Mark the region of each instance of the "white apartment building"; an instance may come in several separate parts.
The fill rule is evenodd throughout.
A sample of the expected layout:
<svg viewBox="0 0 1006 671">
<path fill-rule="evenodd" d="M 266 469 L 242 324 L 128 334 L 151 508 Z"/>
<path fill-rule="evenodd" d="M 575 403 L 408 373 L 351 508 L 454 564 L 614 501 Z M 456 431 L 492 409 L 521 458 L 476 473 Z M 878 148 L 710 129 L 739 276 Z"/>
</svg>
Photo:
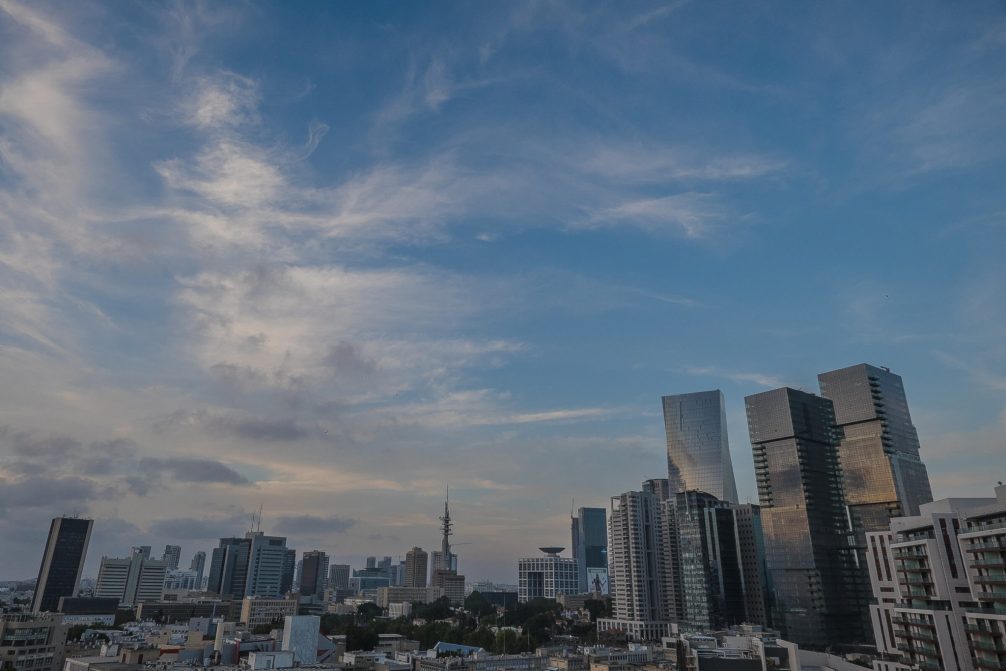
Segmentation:
<svg viewBox="0 0 1006 671">
<path fill-rule="evenodd" d="M 875 671 L 1001 671 L 1006 668 L 1006 494 L 1006 486 L 998 486 L 995 498 L 945 499 L 922 505 L 918 516 L 894 518 L 889 531 L 867 533 L 868 566 L 875 604 L 870 607 L 871 619 L 878 650 L 884 657 L 874 662 Z"/>
</svg>

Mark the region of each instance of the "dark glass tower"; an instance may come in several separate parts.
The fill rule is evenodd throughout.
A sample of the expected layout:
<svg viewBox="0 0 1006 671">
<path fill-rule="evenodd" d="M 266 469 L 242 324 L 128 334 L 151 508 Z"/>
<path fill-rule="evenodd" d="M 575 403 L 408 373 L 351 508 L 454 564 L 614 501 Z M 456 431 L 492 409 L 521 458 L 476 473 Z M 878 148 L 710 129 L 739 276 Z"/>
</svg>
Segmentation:
<svg viewBox="0 0 1006 671">
<path fill-rule="evenodd" d="M 572 533 L 572 556 L 577 559 L 578 580 L 580 593 L 600 591 L 606 594 L 608 589 L 607 533 L 606 512 L 605 508 L 580 508 L 577 515 L 571 519 Z"/>
<path fill-rule="evenodd" d="M 683 491 L 691 490 L 704 491 L 721 500 L 737 503 L 737 495 L 728 442 L 724 397 L 719 390 L 667 396 L 662 397 L 668 460 L 668 477 L 671 496 Z"/>
<path fill-rule="evenodd" d="M 901 377 L 887 369 L 864 364 L 820 374 L 818 378 L 822 395 L 834 404 L 836 424 L 841 429 L 839 451 L 843 472 L 845 498 L 855 521 L 861 525 L 859 532 L 888 530 L 890 517 L 918 515 L 920 505 L 933 500 L 927 471 L 919 456 L 919 439 L 911 418 Z"/>
<path fill-rule="evenodd" d="M 772 624 L 783 631 L 786 638 L 802 646 L 822 648 L 837 643 L 857 643 L 868 639 L 858 601 L 859 595 L 855 555 L 845 512 L 834 413 L 830 400 L 790 388 L 783 388 L 746 397 L 745 401 L 761 508 L 768 578 L 773 599 Z"/>
<path fill-rule="evenodd" d="M 32 608 L 33 612 L 57 612 L 60 597 L 75 597 L 79 586 L 89 540 L 94 520 L 77 518 L 59 517 L 52 520 L 33 598 Z"/>
</svg>

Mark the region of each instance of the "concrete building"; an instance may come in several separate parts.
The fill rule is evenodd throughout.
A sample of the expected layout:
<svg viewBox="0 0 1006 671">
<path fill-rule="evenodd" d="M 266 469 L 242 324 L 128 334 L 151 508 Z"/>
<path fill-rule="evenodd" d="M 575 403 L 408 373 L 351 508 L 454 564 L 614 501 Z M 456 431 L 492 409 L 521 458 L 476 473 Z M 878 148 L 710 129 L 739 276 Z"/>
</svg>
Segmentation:
<svg viewBox="0 0 1006 671">
<path fill-rule="evenodd" d="M 298 605 L 297 599 L 283 599 L 259 597 L 245 597 L 242 602 L 241 615 L 241 620 L 248 628 L 253 630 L 259 626 L 280 623 L 288 616 L 297 615 Z"/>
<path fill-rule="evenodd" d="M 169 571 L 178 570 L 181 552 L 181 547 L 177 545 L 173 545 L 167 544 L 162 555 L 162 559 L 166 564 Z"/>
<path fill-rule="evenodd" d="M 121 558 L 102 557 L 94 595 L 100 598 L 118 598 L 121 605 L 132 606 L 145 601 L 161 601 L 168 567 L 164 561 L 147 559 L 142 550 L 135 550 L 131 557 Z"/>
<path fill-rule="evenodd" d="M 915 668 L 936 671 L 999 671 L 1006 666 L 1006 486 L 998 486 L 994 498 L 972 499 L 945 499 L 921 505 L 919 516 L 892 518 L 889 531 L 867 533 L 870 581 L 876 604 L 869 607 L 877 648 L 884 657 L 873 664 L 876 671 L 908 671 Z"/>
<path fill-rule="evenodd" d="M 88 625 L 97 624 L 108 626 L 113 626 L 119 605 L 119 600 L 115 598 L 75 597 L 62 597 L 59 603 L 58 610 L 63 616 L 63 625 L 72 626 L 82 624 Z"/>
<path fill-rule="evenodd" d="M 406 553 L 405 566 L 405 571 L 403 583 L 405 587 L 416 588 L 423 588 L 427 586 L 427 579 L 429 559 L 428 553 L 418 547 L 414 547 Z"/>
<path fill-rule="evenodd" d="M 668 482 L 665 478 L 645 481 L 641 491 L 631 491 L 612 498 L 610 502 L 609 519 L 610 534 L 608 543 L 609 581 L 613 603 L 613 617 L 598 623 L 598 631 L 622 631 L 635 641 L 659 640 L 670 631 L 670 623 L 681 619 L 681 589 L 678 577 L 673 508 L 668 498 Z"/>
<path fill-rule="evenodd" d="M 571 521 L 572 556 L 577 560 L 578 580 L 578 589 L 580 593 L 593 592 L 608 594 L 607 520 L 605 508 L 589 508 L 581 507 Z"/>
<path fill-rule="evenodd" d="M 94 520 L 71 517 L 57 517 L 52 520 L 35 588 L 32 604 L 32 612 L 56 612 L 60 598 L 77 596 L 82 572 Z"/>
<path fill-rule="evenodd" d="M 720 500 L 737 503 L 737 493 L 728 440 L 724 398 L 720 390 L 708 391 L 666 396 L 662 397 L 663 412 L 667 445 L 669 497 L 682 491 L 695 490 L 711 494 Z"/>
<path fill-rule="evenodd" d="M 560 594 L 573 594 L 580 593 L 577 560 L 573 558 L 563 558 L 558 555 L 565 548 L 557 547 L 542 547 L 544 556 L 518 559 L 518 598 L 521 603 L 537 598 L 557 599 Z"/>
<path fill-rule="evenodd" d="M 317 662 L 318 644 L 318 639 L 320 632 L 320 617 L 311 615 L 287 615 L 284 620 L 282 644 L 282 650 L 293 652 L 295 662 L 299 665 L 309 665 Z"/>
<path fill-rule="evenodd" d="M 66 627 L 62 622 L 62 616 L 48 613 L 35 614 L 0 614 L 0 664 L 11 668 L 16 671 L 62 671 L 65 654 Z"/>
<path fill-rule="evenodd" d="M 831 400 L 794 389 L 784 388 L 748 396 L 745 400 L 765 541 L 766 567 L 774 598 L 771 620 L 787 639 L 805 647 L 822 648 L 839 643 L 860 643 L 869 638 L 863 615 L 855 554 L 842 493 L 842 472 L 838 457 L 838 440 Z"/>
<path fill-rule="evenodd" d="M 421 603 L 426 604 L 431 603 L 445 595 L 443 587 L 420 587 L 390 586 L 378 588 L 376 601 L 377 605 L 384 609 L 388 609 L 392 603 Z"/>
</svg>

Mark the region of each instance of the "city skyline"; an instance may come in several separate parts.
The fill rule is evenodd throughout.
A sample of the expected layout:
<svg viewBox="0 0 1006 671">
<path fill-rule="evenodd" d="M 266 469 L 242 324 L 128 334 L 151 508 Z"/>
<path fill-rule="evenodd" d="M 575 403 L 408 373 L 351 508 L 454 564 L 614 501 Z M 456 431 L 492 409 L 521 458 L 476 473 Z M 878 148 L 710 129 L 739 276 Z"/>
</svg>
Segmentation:
<svg viewBox="0 0 1006 671">
<path fill-rule="evenodd" d="M 1000 481 L 1006 430 L 1005 270 L 1005 94 L 1001 82 L 1003 11 L 997 3 L 725 8 L 714 3 L 332 5 L 302 13 L 278 3 L 114 4 L 0 0 L 0 378 L 0 578 L 35 577 L 51 518 L 76 513 L 96 520 L 84 572 L 95 578 L 101 557 L 124 557 L 133 545 L 181 545 L 181 567 L 222 539 L 243 534 L 261 505 L 265 533 L 287 537 L 297 551 L 324 550 L 335 565 L 438 546 L 437 518 L 448 482 L 461 574 L 512 582 L 515 559 L 569 540 L 569 506 L 606 507 L 610 496 L 667 474 L 660 397 L 721 388 L 739 502 L 758 501 L 743 398 L 783 385 L 817 391 L 817 374 L 861 363 L 888 367 L 902 377 L 935 498 L 965 495 Z"/>
</svg>

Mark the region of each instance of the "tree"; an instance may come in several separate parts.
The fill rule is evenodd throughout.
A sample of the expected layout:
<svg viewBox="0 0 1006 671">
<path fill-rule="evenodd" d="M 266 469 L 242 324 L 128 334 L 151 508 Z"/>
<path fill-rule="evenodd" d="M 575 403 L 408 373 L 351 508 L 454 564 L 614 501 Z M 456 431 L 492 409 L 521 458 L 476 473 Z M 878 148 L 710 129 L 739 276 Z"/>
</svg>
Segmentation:
<svg viewBox="0 0 1006 671">
<path fill-rule="evenodd" d="M 379 641 L 379 636 L 377 632 L 367 627 L 362 627 L 352 624 L 347 627 L 346 632 L 346 647 L 347 651 L 370 651 L 374 649 Z"/>
<path fill-rule="evenodd" d="M 464 605 L 465 610 L 477 617 L 493 614 L 495 613 L 495 608 L 484 595 L 478 591 L 474 591 L 465 598 Z"/>
<path fill-rule="evenodd" d="M 357 617 L 360 622 L 369 622 L 383 613 L 383 610 L 376 603 L 366 602 L 359 605 L 357 609 Z"/>
<path fill-rule="evenodd" d="M 584 602 L 584 606 L 590 614 L 592 622 L 596 622 L 598 618 L 610 617 L 611 613 L 611 608 L 610 599 L 588 599 Z"/>
</svg>

